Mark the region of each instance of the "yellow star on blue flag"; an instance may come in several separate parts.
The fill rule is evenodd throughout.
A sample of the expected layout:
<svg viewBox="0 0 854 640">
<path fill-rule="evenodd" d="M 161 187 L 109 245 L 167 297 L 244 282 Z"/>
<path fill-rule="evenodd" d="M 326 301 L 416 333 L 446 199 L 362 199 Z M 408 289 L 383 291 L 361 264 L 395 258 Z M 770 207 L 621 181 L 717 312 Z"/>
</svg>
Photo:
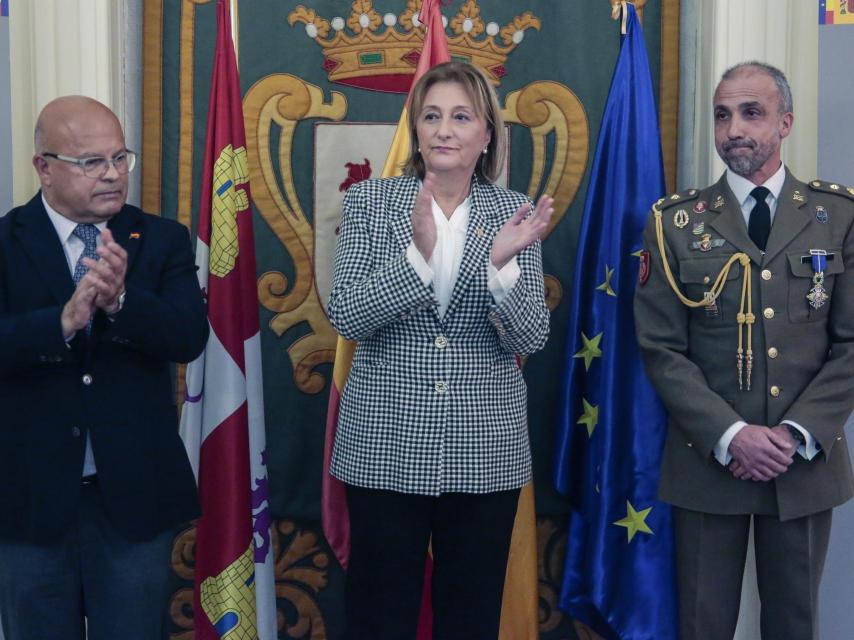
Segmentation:
<svg viewBox="0 0 854 640">
<path fill-rule="evenodd" d="M 591 405 L 586 399 L 582 399 L 584 410 L 584 412 L 581 417 L 577 420 L 577 424 L 583 424 L 587 426 L 588 437 L 592 437 L 592 434 L 598 423 L 599 410 L 597 406 Z"/>
<path fill-rule="evenodd" d="M 603 334 L 602 332 L 590 339 L 582 332 L 581 334 L 584 347 L 573 356 L 575 358 L 583 358 L 585 365 L 585 370 L 589 370 L 590 365 L 593 359 L 602 356 L 602 352 L 599 347 Z"/>
<path fill-rule="evenodd" d="M 637 532 L 641 532 L 654 535 L 653 531 L 649 527 L 645 521 L 646 518 L 652 510 L 652 506 L 640 511 L 636 511 L 632 504 L 627 500 L 627 516 L 613 523 L 615 525 L 627 528 L 628 542 L 631 542 Z"/>
<path fill-rule="evenodd" d="M 611 280 L 613 276 L 615 269 L 610 267 L 605 263 L 605 281 L 601 284 L 596 287 L 596 290 L 603 291 L 608 295 L 615 297 L 617 295 L 613 289 L 611 285 Z"/>
</svg>

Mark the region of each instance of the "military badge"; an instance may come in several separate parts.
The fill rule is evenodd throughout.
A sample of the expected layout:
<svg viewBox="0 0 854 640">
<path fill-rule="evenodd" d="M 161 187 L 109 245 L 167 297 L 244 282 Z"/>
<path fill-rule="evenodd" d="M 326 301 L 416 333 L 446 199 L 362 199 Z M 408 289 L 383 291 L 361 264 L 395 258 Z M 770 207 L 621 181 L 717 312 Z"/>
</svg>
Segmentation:
<svg viewBox="0 0 854 640">
<path fill-rule="evenodd" d="M 694 223 L 692 230 L 692 234 L 695 235 L 699 236 L 703 234 L 705 226 L 704 222 Z"/>
<path fill-rule="evenodd" d="M 680 229 L 686 227 L 689 221 L 689 217 L 687 211 L 684 209 L 679 209 L 674 215 L 673 221 L 675 226 Z"/>
<path fill-rule="evenodd" d="M 693 210 L 694 212 L 699 214 L 705 212 L 708 206 L 706 201 L 699 201 L 694 205 Z"/>
<path fill-rule="evenodd" d="M 670 200 L 671 200 L 675 201 L 680 199 L 680 195 L 678 194 L 674 194 L 670 196 Z"/>
<path fill-rule="evenodd" d="M 820 223 L 826 223 L 828 220 L 828 213 L 825 207 L 818 204 L 815 209 L 815 216 L 816 220 Z"/>
<path fill-rule="evenodd" d="M 792 195 L 792 198 L 793 202 L 798 203 L 802 203 L 806 201 L 806 199 L 804 195 L 799 192 L 801 191 L 795 190 Z"/>
<path fill-rule="evenodd" d="M 721 238 L 712 239 L 711 234 L 705 233 L 700 240 L 696 241 L 691 244 L 691 248 L 703 252 L 707 252 L 714 248 L 722 247 L 725 243 L 725 239 Z"/>
<path fill-rule="evenodd" d="M 812 249 L 810 251 L 812 266 L 814 273 L 812 281 L 813 285 L 806 297 L 810 305 L 817 310 L 823 306 L 829 300 L 829 296 L 824 286 L 824 271 L 826 267 L 827 257 L 827 252 L 824 250 Z"/>
<path fill-rule="evenodd" d="M 639 281 L 639 285 L 645 285 L 649 278 L 651 267 L 650 255 L 647 250 L 643 250 L 640 252 Z"/>
<path fill-rule="evenodd" d="M 704 292 L 704 300 L 710 301 L 704 307 L 705 313 L 707 317 L 720 317 L 720 308 L 716 300 L 713 296 L 711 291 L 706 291 L 708 292 Z"/>
<path fill-rule="evenodd" d="M 725 198 L 721 195 L 717 195 L 714 200 L 712 206 L 715 209 L 720 209 L 724 207 L 725 205 Z"/>
</svg>

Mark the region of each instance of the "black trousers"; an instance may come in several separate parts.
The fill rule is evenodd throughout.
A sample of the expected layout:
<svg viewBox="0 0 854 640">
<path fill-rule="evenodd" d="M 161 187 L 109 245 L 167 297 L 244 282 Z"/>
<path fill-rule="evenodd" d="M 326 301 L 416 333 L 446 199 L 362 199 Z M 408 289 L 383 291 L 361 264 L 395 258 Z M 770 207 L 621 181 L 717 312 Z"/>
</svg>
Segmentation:
<svg viewBox="0 0 854 640">
<path fill-rule="evenodd" d="M 498 632 L 507 559 L 520 489 L 484 494 L 445 494 L 435 497 L 361 488 L 347 484 L 347 496 L 351 530 L 351 548 L 346 587 L 347 640 L 412 640 L 416 634 L 428 546 L 432 542 L 433 566 L 432 586 L 433 640 L 495 640 Z"/>
</svg>

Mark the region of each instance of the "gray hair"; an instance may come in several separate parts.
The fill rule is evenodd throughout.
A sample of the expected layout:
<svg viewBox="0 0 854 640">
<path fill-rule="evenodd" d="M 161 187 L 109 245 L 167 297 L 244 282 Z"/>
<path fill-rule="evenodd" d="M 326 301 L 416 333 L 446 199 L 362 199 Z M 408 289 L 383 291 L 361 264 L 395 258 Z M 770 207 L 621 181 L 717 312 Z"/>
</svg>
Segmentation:
<svg viewBox="0 0 854 640">
<path fill-rule="evenodd" d="M 789 112 L 793 112 L 793 101 L 791 89 L 785 75 L 782 71 L 770 64 L 754 60 L 740 63 L 733 66 L 726 70 L 721 77 L 721 81 L 729 80 L 740 73 L 745 71 L 754 70 L 767 75 L 773 79 L 778 89 L 780 99 L 778 108 L 781 115 Z"/>
</svg>

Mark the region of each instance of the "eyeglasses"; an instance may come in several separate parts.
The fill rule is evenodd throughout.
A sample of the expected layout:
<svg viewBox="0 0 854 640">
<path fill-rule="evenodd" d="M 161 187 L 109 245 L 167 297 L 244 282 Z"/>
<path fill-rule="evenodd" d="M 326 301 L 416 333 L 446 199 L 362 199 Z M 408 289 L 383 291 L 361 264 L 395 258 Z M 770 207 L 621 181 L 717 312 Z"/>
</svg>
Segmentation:
<svg viewBox="0 0 854 640">
<path fill-rule="evenodd" d="M 80 166 L 87 177 L 101 179 L 109 170 L 109 168 L 112 164 L 118 174 L 123 175 L 128 174 L 135 166 L 137 158 L 137 153 L 130 150 L 126 150 L 117 154 L 111 159 L 100 156 L 96 156 L 81 158 L 69 157 L 60 154 L 45 152 L 40 155 Z"/>
</svg>

